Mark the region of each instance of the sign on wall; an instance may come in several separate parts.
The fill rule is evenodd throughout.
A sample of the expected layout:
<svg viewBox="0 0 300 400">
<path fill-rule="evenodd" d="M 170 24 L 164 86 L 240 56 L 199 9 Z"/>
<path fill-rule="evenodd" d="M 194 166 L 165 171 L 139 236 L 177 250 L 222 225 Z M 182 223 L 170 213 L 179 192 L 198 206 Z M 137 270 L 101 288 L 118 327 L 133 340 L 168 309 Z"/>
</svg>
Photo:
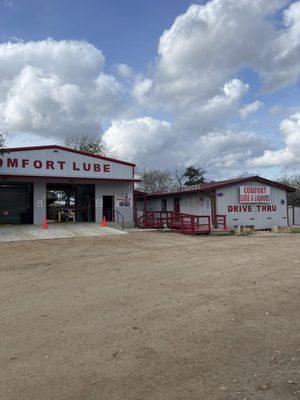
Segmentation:
<svg viewBox="0 0 300 400">
<path fill-rule="evenodd" d="M 131 197 L 129 193 L 117 193 L 116 196 L 116 207 L 131 207 Z"/>
<path fill-rule="evenodd" d="M 269 186 L 263 186 L 259 185 L 261 186 L 240 186 L 240 203 L 253 203 L 251 204 L 260 203 L 271 203 L 271 191 Z"/>
<path fill-rule="evenodd" d="M 133 165 L 116 160 L 112 160 L 82 153 L 75 152 L 58 148 L 47 148 L 37 150 L 33 148 L 33 150 L 27 150 L 11 151 L 3 155 L 0 159 L 0 174 L 6 175 L 29 176 L 58 177 L 108 179 L 126 179 L 133 180 Z"/>
</svg>

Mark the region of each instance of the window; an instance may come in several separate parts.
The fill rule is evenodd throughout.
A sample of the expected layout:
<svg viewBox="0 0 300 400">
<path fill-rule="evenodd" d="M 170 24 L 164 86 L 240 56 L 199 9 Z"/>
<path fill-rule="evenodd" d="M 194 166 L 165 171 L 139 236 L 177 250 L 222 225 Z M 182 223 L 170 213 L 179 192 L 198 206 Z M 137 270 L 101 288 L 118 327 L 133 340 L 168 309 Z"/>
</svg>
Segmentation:
<svg viewBox="0 0 300 400">
<path fill-rule="evenodd" d="M 161 199 L 161 210 L 163 211 L 167 211 L 167 199 Z"/>
</svg>

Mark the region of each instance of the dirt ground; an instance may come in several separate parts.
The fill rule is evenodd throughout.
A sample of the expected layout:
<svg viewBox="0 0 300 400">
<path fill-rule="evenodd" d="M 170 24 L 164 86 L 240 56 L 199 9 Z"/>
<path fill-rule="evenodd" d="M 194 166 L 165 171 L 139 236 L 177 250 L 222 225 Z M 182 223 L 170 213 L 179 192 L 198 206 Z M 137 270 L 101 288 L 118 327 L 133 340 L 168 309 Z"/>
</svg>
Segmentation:
<svg viewBox="0 0 300 400">
<path fill-rule="evenodd" d="M 261 235 L 249 237 L 190 237 L 169 233 L 141 232 L 128 235 L 94 238 L 31 241 L 0 244 L 0 400 L 7 400 L 146 400 L 207 400 L 211 399 L 230 400 L 283 400 L 300 399 L 300 235 Z"/>
</svg>

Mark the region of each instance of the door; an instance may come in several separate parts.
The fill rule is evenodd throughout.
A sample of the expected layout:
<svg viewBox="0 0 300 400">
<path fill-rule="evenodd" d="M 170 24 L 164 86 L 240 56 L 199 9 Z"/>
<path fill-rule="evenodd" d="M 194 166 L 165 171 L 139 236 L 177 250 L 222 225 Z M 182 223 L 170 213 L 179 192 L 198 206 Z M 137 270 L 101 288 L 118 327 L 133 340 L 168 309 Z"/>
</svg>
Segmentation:
<svg viewBox="0 0 300 400">
<path fill-rule="evenodd" d="M 166 212 L 167 210 L 167 199 L 161 199 L 161 211 Z"/>
<path fill-rule="evenodd" d="M 178 214 L 180 213 L 180 199 L 176 197 L 174 199 L 174 212 Z"/>
<path fill-rule="evenodd" d="M 103 196 L 103 218 L 105 215 L 106 221 L 114 221 L 114 196 Z"/>
<path fill-rule="evenodd" d="M 33 184 L 13 183 L 0 183 L 0 224 L 33 224 Z"/>
</svg>

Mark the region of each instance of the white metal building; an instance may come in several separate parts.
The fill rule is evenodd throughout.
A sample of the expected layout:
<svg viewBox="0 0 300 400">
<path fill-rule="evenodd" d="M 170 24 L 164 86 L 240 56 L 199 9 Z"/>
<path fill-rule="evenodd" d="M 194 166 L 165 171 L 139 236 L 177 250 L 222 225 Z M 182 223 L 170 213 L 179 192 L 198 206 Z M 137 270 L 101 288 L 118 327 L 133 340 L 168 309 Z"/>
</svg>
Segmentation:
<svg viewBox="0 0 300 400">
<path fill-rule="evenodd" d="M 101 222 L 104 215 L 109 222 L 123 219 L 125 226 L 132 226 L 134 222 L 133 204 L 134 176 L 134 164 L 123 161 L 97 155 L 82 152 L 72 149 L 56 145 L 46 146 L 15 148 L 7 149 L 4 155 L 0 157 L 0 223 L 32 223 L 40 226 L 49 212 L 49 207 L 52 202 L 50 195 L 57 191 L 73 192 L 74 200 L 72 210 L 74 214 L 74 220 L 79 221 Z"/>
<path fill-rule="evenodd" d="M 231 229 L 238 225 L 254 225 L 256 229 L 271 229 L 272 226 L 288 226 L 287 192 L 295 192 L 294 188 L 257 176 L 234 179 L 223 181 L 206 183 L 193 186 L 180 187 L 173 190 L 147 194 L 145 202 L 140 198 L 137 203 L 137 214 L 139 216 L 146 212 L 163 211 L 173 211 L 177 213 L 196 215 L 209 215 L 213 225 L 217 225 L 218 216 L 226 216 L 226 225 Z"/>
<path fill-rule="evenodd" d="M 294 206 L 289 206 L 288 209 L 289 220 L 289 224 L 292 225 L 300 226 L 300 205 L 292 205 Z"/>
</svg>

